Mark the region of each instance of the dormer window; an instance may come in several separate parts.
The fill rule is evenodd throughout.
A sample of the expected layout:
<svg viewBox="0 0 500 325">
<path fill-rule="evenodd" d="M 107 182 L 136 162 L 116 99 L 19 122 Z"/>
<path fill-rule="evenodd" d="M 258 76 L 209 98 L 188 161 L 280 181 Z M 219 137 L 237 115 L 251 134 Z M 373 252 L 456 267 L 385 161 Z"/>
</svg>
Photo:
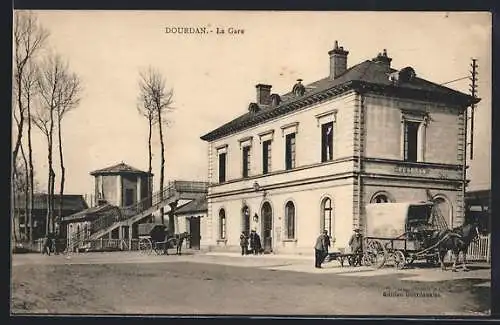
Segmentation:
<svg viewBox="0 0 500 325">
<path fill-rule="evenodd" d="M 303 96 L 305 94 L 305 90 L 306 90 L 304 86 L 301 82 L 302 82 L 302 79 L 297 79 L 297 83 L 293 86 L 292 90 L 293 94 L 297 97 Z"/>
</svg>

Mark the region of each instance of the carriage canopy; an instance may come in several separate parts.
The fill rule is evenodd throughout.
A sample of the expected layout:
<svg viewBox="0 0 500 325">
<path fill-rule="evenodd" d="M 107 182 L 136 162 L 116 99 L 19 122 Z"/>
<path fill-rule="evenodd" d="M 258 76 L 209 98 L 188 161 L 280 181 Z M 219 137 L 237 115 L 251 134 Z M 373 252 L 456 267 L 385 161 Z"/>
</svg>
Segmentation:
<svg viewBox="0 0 500 325">
<path fill-rule="evenodd" d="M 141 236 L 151 236 L 156 233 L 161 232 L 165 232 L 167 227 L 166 225 L 159 223 L 141 223 L 143 224 L 138 224 L 138 235 Z"/>
<path fill-rule="evenodd" d="M 370 237 L 393 238 L 403 235 L 406 231 L 407 227 L 415 226 L 425 224 L 429 224 L 433 206 L 432 202 L 406 202 L 402 203 L 382 203 L 366 204 L 366 235 Z"/>
</svg>

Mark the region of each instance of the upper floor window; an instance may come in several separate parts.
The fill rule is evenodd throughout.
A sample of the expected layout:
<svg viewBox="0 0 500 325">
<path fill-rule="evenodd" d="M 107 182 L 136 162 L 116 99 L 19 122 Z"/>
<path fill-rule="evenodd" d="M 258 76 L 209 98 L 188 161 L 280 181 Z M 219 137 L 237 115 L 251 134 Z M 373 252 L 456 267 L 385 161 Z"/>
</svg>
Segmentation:
<svg viewBox="0 0 500 325">
<path fill-rule="evenodd" d="M 219 154 L 219 183 L 222 183 L 226 181 L 226 154 L 225 152 Z"/>
<path fill-rule="evenodd" d="M 410 162 L 417 162 L 418 157 L 419 139 L 418 135 L 420 126 L 420 122 L 408 121 L 404 121 L 404 160 Z"/>
<path fill-rule="evenodd" d="M 402 160 L 409 162 L 421 162 L 425 161 L 426 129 L 429 118 L 428 114 L 426 112 L 418 111 L 402 111 L 402 153 Z"/>
<path fill-rule="evenodd" d="M 135 193 L 134 189 L 126 189 L 125 192 L 125 202 L 124 206 L 129 206 L 133 204 L 134 204 L 135 198 Z"/>
<path fill-rule="evenodd" d="M 263 153 L 262 151 L 263 167 L 263 174 L 268 174 L 271 169 L 271 140 L 267 140 L 262 143 L 262 147 Z"/>
<path fill-rule="evenodd" d="M 286 135 L 285 146 L 285 161 L 286 165 L 285 167 L 287 170 L 292 169 L 296 167 L 296 140 L 295 133 L 291 133 Z"/>
<path fill-rule="evenodd" d="M 250 156 L 251 152 L 251 148 L 250 146 L 246 146 L 242 148 L 242 174 L 243 178 L 245 178 L 249 176 L 250 167 L 250 163 L 251 159 Z"/>
<path fill-rule="evenodd" d="M 321 161 L 324 162 L 329 161 L 333 159 L 333 122 L 330 122 L 322 124 L 321 129 Z"/>
<path fill-rule="evenodd" d="M 294 205 L 292 201 L 288 201 L 285 207 L 286 238 L 289 239 L 294 239 L 295 237 L 295 209 Z"/>
</svg>

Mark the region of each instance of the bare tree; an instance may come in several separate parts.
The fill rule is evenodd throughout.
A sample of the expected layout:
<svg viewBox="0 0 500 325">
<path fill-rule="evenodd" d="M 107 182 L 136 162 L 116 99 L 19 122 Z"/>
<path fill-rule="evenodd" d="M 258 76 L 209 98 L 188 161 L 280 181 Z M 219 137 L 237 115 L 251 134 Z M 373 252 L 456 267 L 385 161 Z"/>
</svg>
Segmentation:
<svg viewBox="0 0 500 325">
<path fill-rule="evenodd" d="M 62 94 L 66 88 L 64 83 L 67 66 L 58 55 L 51 55 L 43 64 L 40 75 L 37 81 L 38 93 L 39 91 L 40 104 L 33 117 L 33 122 L 45 136 L 47 141 L 48 175 L 48 194 L 46 234 L 54 230 L 54 199 L 55 173 L 53 166 L 53 138 L 55 123 L 58 108 L 64 103 Z"/>
<path fill-rule="evenodd" d="M 150 88 L 148 84 L 147 73 L 141 73 L 139 80 L 139 92 L 137 109 L 139 113 L 148 120 L 148 172 L 150 176 L 152 172 L 152 132 L 153 126 L 157 123 L 156 112 L 152 98 Z M 152 188 L 151 187 L 151 178 L 152 177 L 148 176 L 148 189 Z"/>
<path fill-rule="evenodd" d="M 76 107 L 77 107 L 80 101 L 80 94 L 82 90 L 81 83 L 79 77 L 74 73 L 69 72 L 69 68 L 67 63 L 62 63 L 62 70 L 60 76 L 61 80 L 59 82 L 60 88 L 57 89 L 57 99 L 55 109 L 57 124 L 59 151 L 59 155 L 61 171 L 60 190 L 60 196 L 58 216 L 62 219 L 62 214 L 64 198 L 65 171 L 62 140 L 62 120 L 67 113 Z"/>
<path fill-rule="evenodd" d="M 160 200 L 163 200 L 163 192 L 165 173 L 165 149 L 163 129 L 164 126 L 168 126 L 168 120 L 163 116 L 173 110 L 173 89 L 166 90 L 166 81 L 163 75 L 156 69 L 149 67 L 147 70 L 140 73 L 141 94 L 144 88 L 142 101 L 148 106 L 152 112 L 152 118 L 155 118 L 158 126 L 161 150 L 160 190 Z M 164 223 L 164 208 L 160 208 L 161 222 Z M 169 229 L 173 229 L 174 221 L 169 219 Z"/>
<path fill-rule="evenodd" d="M 26 196 L 26 200 L 30 203 L 27 206 L 26 221 L 28 232 L 28 239 L 30 242 L 33 240 L 32 231 L 33 226 L 32 213 L 34 206 L 34 174 L 32 140 L 32 114 L 31 110 L 33 101 L 36 96 L 36 85 L 38 77 L 38 72 L 36 64 L 31 61 L 27 66 L 26 72 L 24 74 L 22 80 L 22 90 L 24 101 L 26 105 L 27 131 L 28 153 L 28 164 L 29 166 L 27 175 L 28 177 L 28 185 L 29 191 Z M 24 159 L 24 152 L 23 157 Z"/>
<path fill-rule="evenodd" d="M 14 110 L 14 118 L 16 122 L 17 134 L 13 152 L 12 179 L 16 173 L 18 153 L 22 143 L 22 139 L 24 132 L 25 119 L 27 118 L 28 132 L 28 157 L 29 169 L 28 174 L 30 191 L 29 195 L 25 195 L 25 200 L 30 202 L 28 210 L 25 215 L 28 220 L 30 230 L 31 228 L 31 216 L 33 208 L 33 188 L 34 188 L 32 151 L 31 138 L 31 122 L 30 101 L 31 87 L 28 88 L 28 94 L 26 94 L 26 89 L 25 85 L 26 79 L 31 80 L 32 72 L 30 68 L 38 53 L 43 47 L 48 37 L 49 33 L 38 22 L 36 16 L 29 12 L 16 12 L 14 18 L 14 33 L 13 37 L 14 45 L 14 78 L 13 82 Z M 31 231 L 29 233 L 31 240 Z"/>
</svg>

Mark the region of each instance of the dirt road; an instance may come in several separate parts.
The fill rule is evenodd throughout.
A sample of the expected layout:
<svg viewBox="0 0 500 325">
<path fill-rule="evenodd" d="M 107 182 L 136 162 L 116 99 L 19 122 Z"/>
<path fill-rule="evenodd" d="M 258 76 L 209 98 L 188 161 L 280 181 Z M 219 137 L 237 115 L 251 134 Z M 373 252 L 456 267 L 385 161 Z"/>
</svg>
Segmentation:
<svg viewBox="0 0 500 325">
<path fill-rule="evenodd" d="M 295 260 L 264 258 L 239 258 L 201 255 L 157 257 L 115 253 L 112 257 L 100 254 L 68 258 L 58 256 L 41 258 L 37 256 L 13 259 L 11 309 L 13 313 L 98 314 L 179 314 L 198 315 L 202 314 L 325 315 L 478 315 L 490 309 L 490 288 L 483 285 L 490 270 L 476 269 L 467 277 L 442 279 L 443 275 L 432 278 L 432 274 L 442 274 L 437 270 L 375 273 L 365 272 L 351 273 L 334 268 L 322 270 L 314 270 L 308 260 Z"/>
</svg>

